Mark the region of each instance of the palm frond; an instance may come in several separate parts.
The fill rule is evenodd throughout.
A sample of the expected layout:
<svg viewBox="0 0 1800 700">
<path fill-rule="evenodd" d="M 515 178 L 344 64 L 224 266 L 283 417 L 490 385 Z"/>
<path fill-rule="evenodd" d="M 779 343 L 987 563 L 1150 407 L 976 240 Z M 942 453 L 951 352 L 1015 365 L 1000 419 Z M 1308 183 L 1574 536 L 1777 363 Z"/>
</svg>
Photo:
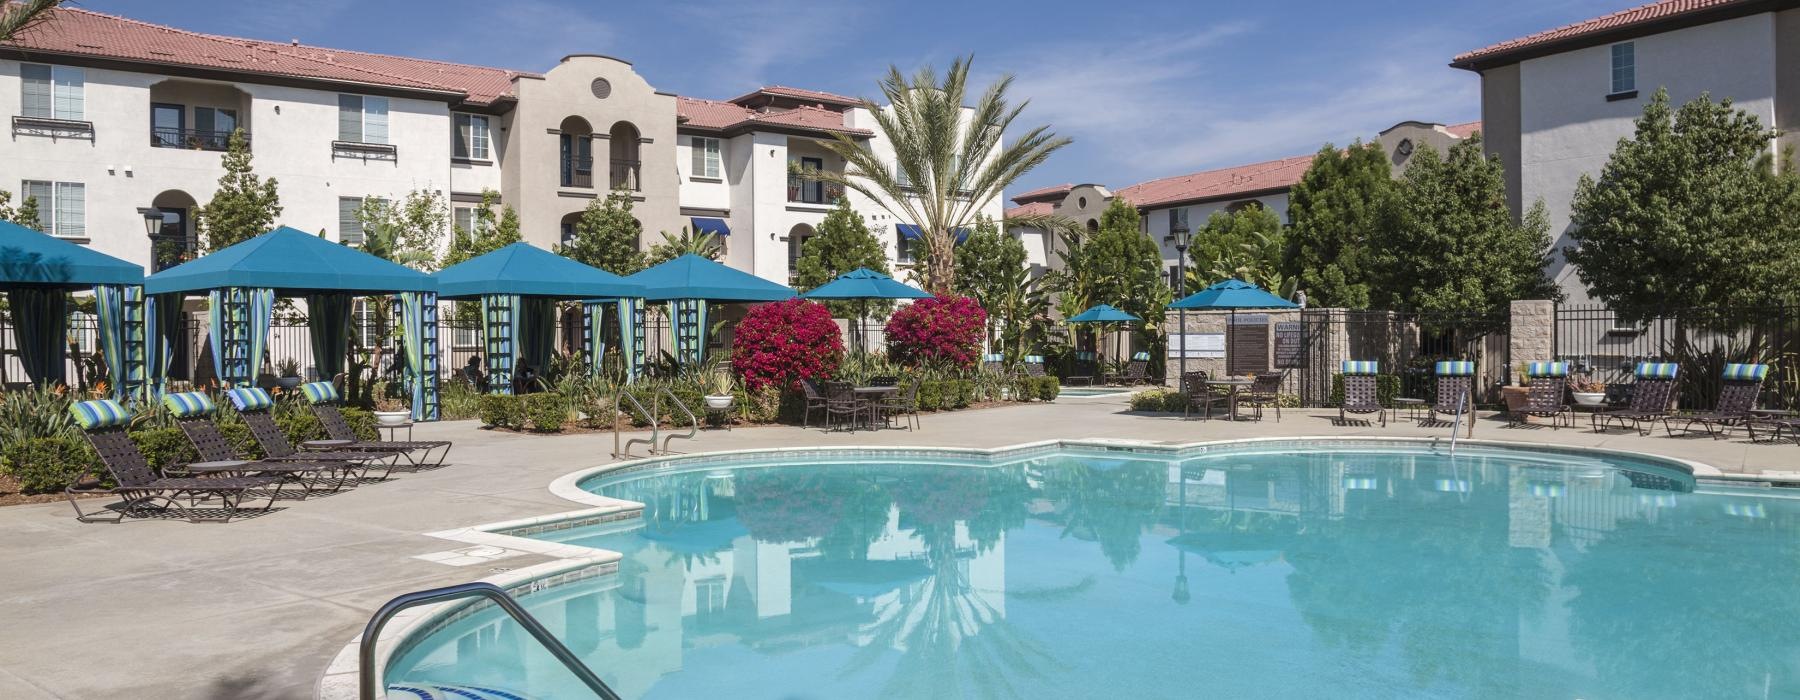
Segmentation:
<svg viewBox="0 0 1800 700">
<path fill-rule="evenodd" d="M 45 21 L 50 17 L 52 9 L 62 4 L 62 0 L 22 0 L 18 2 L 9 2 L 0 0 L 0 42 L 11 41 L 21 34 Z"/>
</svg>

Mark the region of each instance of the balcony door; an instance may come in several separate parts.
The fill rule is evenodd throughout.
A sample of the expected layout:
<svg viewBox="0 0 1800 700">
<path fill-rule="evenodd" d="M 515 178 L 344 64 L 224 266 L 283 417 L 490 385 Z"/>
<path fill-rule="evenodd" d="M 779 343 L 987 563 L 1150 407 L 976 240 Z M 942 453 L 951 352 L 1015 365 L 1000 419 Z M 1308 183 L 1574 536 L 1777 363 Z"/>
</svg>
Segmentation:
<svg viewBox="0 0 1800 700">
<path fill-rule="evenodd" d="M 152 103 L 152 146 L 163 148 L 182 148 L 185 128 L 185 107 L 178 104 Z"/>
<path fill-rule="evenodd" d="M 798 200 L 803 203 L 820 204 L 825 202 L 824 193 L 825 185 L 822 181 L 801 179 L 798 185 L 800 190 Z M 818 171 L 823 169 L 823 159 L 816 157 L 801 157 L 799 160 L 802 170 Z"/>
<path fill-rule="evenodd" d="M 565 187 L 574 187 L 587 188 L 592 187 L 592 141 L 588 134 L 573 134 L 565 133 L 560 136 L 561 159 L 562 163 L 561 185 Z"/>
</svg>

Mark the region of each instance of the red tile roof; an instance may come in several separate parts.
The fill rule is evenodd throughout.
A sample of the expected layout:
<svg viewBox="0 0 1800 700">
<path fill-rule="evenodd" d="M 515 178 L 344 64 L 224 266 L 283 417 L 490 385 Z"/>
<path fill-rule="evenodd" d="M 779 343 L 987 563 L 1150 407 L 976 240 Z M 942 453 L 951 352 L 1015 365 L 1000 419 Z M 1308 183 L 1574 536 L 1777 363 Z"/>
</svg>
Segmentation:
<svg viewBox="0 0 1800 700">
<path fill-rule="evenodd" d="M 1250 193 L 1289 188 L 1298 182 L 1310 166 L 1313 155 L 1303 155 L 1265 162 L 1220 169 L 1154 180 L 1130 186 L 1119 191 L 1116 195 L 1141 208 L 1149 208 L 1162 205 L 1223 199 Z"/>
<path fill-rule="evenodd" d="M 1661 0 L 1649 4 L 1631 8 L 1596 18 L 1505 41 L 1456 56 L 1451 65 L 1466 68 L 1472 67 L 1473 63 L 1536 47 L 1562 42 L 1576 40 L 1593 35 L 1631 28 L 1637 26 L 1680 17 L 1698 12 L 1752 2 L 1756 0 Z"/>
<path fill-rule="evenodd" d="M 1028 203 L 1005 210 L 1004 216 L 1009 217 L 1032 215 L 1048 215 L 1054 213 L 1055 203 L 1044 201 Z"/>
<path fill-rule="evenodd" d="M 1018 203 L 1025 203 L 1031 200 L 1058 195 L 1066 195 L 1075 185 L 1071 183 L 1065 183 L 1031 190 L 1015 195 L 1012 200 Z"/>
<path fill-rule="evenodd" d="M 828 92 L 775 85 L 761 87 L 754 91 L 730 100 L 730 102 L 742 102 L 763 94 L 794 99 L 813 100 L 825 104 L 830 104 L 844 106 L 859 106 L 863 104 L 861 99 Z"/>
<path fill-rule="evenodd" d="M 845 126 L 843 113 L 807 106 L 785 110 L 760 112 L 733 103 L 686 97 L 677 97 L 677 115 L 687 127 L 715 130 L 753 131 L 764 125 L 818 132 L 868 136 L 874 133 L 869 130 Z"/>
<path fill-rule="evenodd" d="M 1476 132 L 1481 130 L 1482 122 L 1478 120 L 1459 124 L 1446 126 L 1445 130 L 1452 135 L 1458 138 L 1467 139 Z"/>
<path fill-rule="evenodd" d="M 485 105 L 511 94 L 513 78 L 526 74 L 516 71 L 309 46 L 205 34 L 65 6 L 54 11 L 50 19 L 0 46 L 36 53 L 70 55 L 206 69 L 239 73 L 362 84 L 463 95 L 466 102 Z"/>
</svg>

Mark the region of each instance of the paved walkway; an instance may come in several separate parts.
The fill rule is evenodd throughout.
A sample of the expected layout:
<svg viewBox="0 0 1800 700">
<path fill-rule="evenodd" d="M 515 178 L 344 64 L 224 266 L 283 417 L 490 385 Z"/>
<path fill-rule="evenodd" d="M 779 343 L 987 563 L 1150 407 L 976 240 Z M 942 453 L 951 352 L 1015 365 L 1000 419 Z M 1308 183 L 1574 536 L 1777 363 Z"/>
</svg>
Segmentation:
<svg viewBox="0 0 1800 700">
<path fill-rule="evenodd" d="M 532 436 L 487 432 L 466 421 L 420 426 L 418 438 L 451 438 L 458 443 L 449 466 L 286 506 L 269 515 L 222 525 L 148 520 L 112 525 L 77 523 L 66 503 L 0 507 L 0 694 L 0 698 L 309 698 L 326 664 L 382 602 L 402 592 L 482 578 L 498 567 L 516 568 L 543 561 L 532 554 L 456 567 L 415 557 L 464 547 L 419 533 L 573 509 L 545 489 L 556 476 L 609 461 L 611 435 Z M 1446 435 L 1446 428 L 1421 429 L 1405 421 L 1385 428 L 1333 426 L 1334 411 L 1286 411 L 1278 422 L 1183 421 L 1179 416 L 1130 414 L 1121 395 L 924 416 L 921 432 L 889 431 L 829 434 L 785 426 L 709 432 L 676 448 L 688 451 L 827 445 L 933 445 L 991 447 L 1045 439 L 1103 437 L 1185 442 L 1246 436 L 1351 435 Z M 1596 435 L 1584 429 L 1507 429 L 1497 420 L 1483 419 L 1476 437 L 1637 450 L 1705 462 L 1731 473 L 1800 470 L 1800 446 L 1750 444 L 1742 440 Z"/>
</svg>

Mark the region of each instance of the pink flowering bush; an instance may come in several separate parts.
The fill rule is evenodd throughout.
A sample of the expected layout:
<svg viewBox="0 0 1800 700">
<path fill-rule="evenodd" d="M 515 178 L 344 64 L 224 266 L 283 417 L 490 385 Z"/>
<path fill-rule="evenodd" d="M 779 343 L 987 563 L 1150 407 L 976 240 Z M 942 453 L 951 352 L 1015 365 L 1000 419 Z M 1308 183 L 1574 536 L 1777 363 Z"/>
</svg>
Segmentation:
<svg viewBox="0 0 1800 700">
<path fill-rule="evenodd" d="M 733 344 L 732 366 L 752 392 L 772 385 L 784 389 L 803 379 L 830 377 L 843 357 L 844 345 L 839 329 L 825 305 L 796 298 L 752 307 L 736 328 Z"/>
<path fill-rule="evenodd" d="M 985 310 L 973 299 L 966 297 L 939 297 L 920 300 L 899 309 L 891 316 L 886 326 L 888 354 L 895 361 L 907 366 L 934 365 L 949 365 L 960 368 L 972 368 L 978 360 L 987 317 Z"/>
</svg>

